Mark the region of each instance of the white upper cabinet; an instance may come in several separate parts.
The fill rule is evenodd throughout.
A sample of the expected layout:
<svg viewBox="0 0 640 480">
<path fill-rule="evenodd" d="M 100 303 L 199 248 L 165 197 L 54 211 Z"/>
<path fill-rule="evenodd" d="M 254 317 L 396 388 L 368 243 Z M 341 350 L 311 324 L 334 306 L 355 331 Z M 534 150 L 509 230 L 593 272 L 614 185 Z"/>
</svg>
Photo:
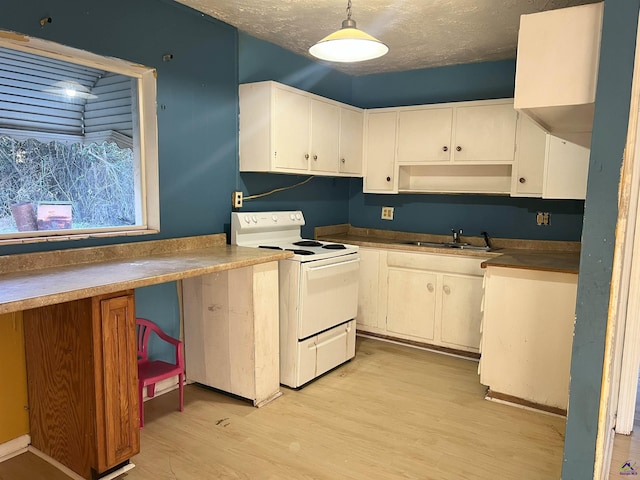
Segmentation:
<svg viewBox="0 0 640 480">
<path fill-rule="evenodd" d="M 240 113 L 240 171 L 266 172 L 336 176 L 362 176 L 362 170 L 363 114 L 361 109 L 350 106 L 271 81 L 239 85 Z"/>
<path fill-rule="evenodd" d="M 569 132 L 590 132 L 592 128 L 602 25 L 603 2 L 555 10 L 521 16 L 518 44 L 515 89 L 515 108 L 528 114 L 550 132 L 559 135 Z"/>
<path fill-rule="evenodd" d="M 274 114 L 278 126 L 273 129 L 274 141 L 273 164 L 275 168 L 286 170 L 307 170 L 309 165 L 310 111 L 310 103 L 308 97 L 291 91 L 275 89 Z M 241 168 L 246 163 L 252 164 L 251 157 L 246 156 L 241 152 Z M 245 130 L 246 135 L 251 135 L 251 124 Z M 255 120 L 254 127 L 259 128 Z M 241 137 L 243 130 L 241 122 Z M 246 154 L 253 149 L 247 149 Z M 241 119 L 243 114 L 241 111 Z"/>
<path fill-rule="evenodd" d="M 507 103 L 498 103 L 478 104 L 456 107 L 455 112 L 455 128 L 452 135 L 453 139 L 451 153 L 453 162 L 484 162 L 488 163 L 513 162 L 514 157 L 516 124 L 517 115 L 513 107 L 513 102 L 510 98 Z"/>
<path fill-rule="evenodd" d="M 403 110 L 399 112 L 398 131 L 398 163 L 448 162 L 451 155 L 451 138 L 453 122 L 453 108 L 422 108 Z"/>
<path fill-rule="evenodd" d="M 585 199 L 590 151 L 588 147 L 590 140 L 589 133 L 571 134 L 566 135 L 570 140 L 549 133 L 526 116 L 521 114 L 518 124 L 516 161 L 513 167 L 512 186 L 511 196 L 522 197 L 539 197 L 553 199 Z"/>
<path fill-rule="evenodd" d="M 362 110 L 352 108 L 340 107 L 340 125 L 339 158 L 340 160 L 339 171 L 345 174 L 351 174 L 358 176 L 362 176 L 363 156 L 363 142 L 364 114 Z"/>
<path fill-rule="evenodd" d="M 399 111 L 398 134 L 398 153 L 397 160 L 399 164 L 420 163 L 504 163 L 512 162 L 514 157 L 516 115 L 511 98 L 507 100 L 468 102 L 443 106 L 402 107 Z"/>
<path fill-rule="evenodd" d="M 392 109 L 379 109 L 366 111 L 365 155 L 366 159 L 365 174 L 363 184 L 363 193 L 397 193 L 397 169 L 395 160 L 396 148 L 396 136 L 398 112 Z"/>
<path fill-rule="evenodd" d="M 311 106 L 310 139 L 310 169 L 315 172 L 335 172 L 339 166 L 338 161 L 339 157 L 338 148 L 340 129 L 340 110 L 338 106 L 334 104 L 318 100 L 311 98 L 309 101 Z"/>
</svg>

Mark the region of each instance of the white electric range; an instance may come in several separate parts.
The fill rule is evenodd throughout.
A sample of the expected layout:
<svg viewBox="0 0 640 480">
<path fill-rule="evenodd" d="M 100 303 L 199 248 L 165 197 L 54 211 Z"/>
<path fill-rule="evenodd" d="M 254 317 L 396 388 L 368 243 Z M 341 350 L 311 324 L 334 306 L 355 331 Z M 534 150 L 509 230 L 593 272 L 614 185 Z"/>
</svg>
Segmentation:
<svg viewBox="0 0 640 480">
<path fill-rule="evenodd" d="M 305 223 L 302 211 L 274 211 L 268 212 L 233 212 L 231 220 L 231 243 L 238 246 L 290 250 L 294 252 L 293 258 L 279 261 L 280 359 L 280 376 L 282 384 L 296 388 L 354 357 L 355 353 L 355 318 L 357 311 L 359 272 L 359 255 L 357 246 L 305 239 L 301 238 L 301 228 Z"/>
</svg>

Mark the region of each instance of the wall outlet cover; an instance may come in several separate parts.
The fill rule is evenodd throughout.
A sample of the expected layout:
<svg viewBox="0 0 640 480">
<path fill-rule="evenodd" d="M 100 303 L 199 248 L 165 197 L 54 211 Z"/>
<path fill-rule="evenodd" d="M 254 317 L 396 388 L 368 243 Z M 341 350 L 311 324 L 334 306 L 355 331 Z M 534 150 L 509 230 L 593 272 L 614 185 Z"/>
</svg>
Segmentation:
<svg viewBox="0 0 640 480">
<path fill-rule="evenodd" d="M 382 209 L 381 215 L 381 219 L 388 220 L 393 220 L 394 212 L 394 207 L 383 206 Z"/>
<path fill-rule="evenodd" d="M 243 205 L 243 193 L 240 191 L 234 191 L 232 195 L 232 207 L 235 208 L 241 208 Z"/>
</svg>

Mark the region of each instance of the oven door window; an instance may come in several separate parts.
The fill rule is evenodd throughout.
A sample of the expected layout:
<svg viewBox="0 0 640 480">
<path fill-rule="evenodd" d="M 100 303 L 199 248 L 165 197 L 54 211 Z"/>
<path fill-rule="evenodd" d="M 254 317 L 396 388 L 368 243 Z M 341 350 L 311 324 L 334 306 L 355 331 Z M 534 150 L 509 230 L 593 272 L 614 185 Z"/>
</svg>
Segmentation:
<svg viewBox="0 0 640 480">
<path fill-rule="evenodd" d="M 339 324 L 355 318 L 357 311 L 359 271 L 359 254 L 351 254 L 344 256 L 301 264 L 300 301 L 300 306 L 298 314 L 298 338 L 303 339 Z"/>
</svg>

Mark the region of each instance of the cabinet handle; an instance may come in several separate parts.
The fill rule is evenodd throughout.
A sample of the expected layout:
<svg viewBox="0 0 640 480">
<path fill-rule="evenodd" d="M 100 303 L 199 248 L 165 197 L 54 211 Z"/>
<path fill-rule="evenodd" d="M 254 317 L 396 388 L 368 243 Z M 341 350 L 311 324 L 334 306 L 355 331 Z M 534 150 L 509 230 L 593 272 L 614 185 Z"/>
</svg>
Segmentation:
<svg viewBox="0 0 640 480">
<path fill-rule="evenodd" d="M 457 146 L 456 149 L 456 151 L 460 152 L 462 149 L 462 147 L 461 146 Z"/>
<path fill-rule="evenodd" d="M 427 289 L 429 292 L 433 292 L 434 290 L 434 285 L 432 283 L 428 283 L 427 285 Z"/>
<path fill-rule="evenodd" d="M 387 176 L 386 179 L 387 182 L 390 182 L 391 181 L 391 177 Z"/>
<path fill-rule="evenodd" d="M 317 155 L 313 155 L 313 157 L 314 161 L 318 159 L 318 156 Z"/>
<path fill-rule="evenodd" d="M 449 151 L 448 150 L 448 146 L 443 146 L 442 150 L 445 152 Z"/>
<path fill-rule="evenodd" d="M 345 158 L 342 158 L 341 161 L 343 164 L 347 162 L 346 161 Z"/>
<path fill-rule="evenodd" d="M 523 184 L 526 183 L 526 179 L 524 177 L 520 177 L 519 179 L 519 183 Z"/>
<path fill-rule="evenodd" d="M 445 285 L 444 284 L 443 289 L 444 293 L 447 294 L 447 295 L 451 293 L 451 290 L 449 286 Z"/>
<path fill-rule="evenodd" d="M 309 153 L 305 154 L 304 158 L 305 156 L 305 160 L 306 158 L 308 161 L 309 157 L 309 154 L 307 154 Z"/>
</svg>

